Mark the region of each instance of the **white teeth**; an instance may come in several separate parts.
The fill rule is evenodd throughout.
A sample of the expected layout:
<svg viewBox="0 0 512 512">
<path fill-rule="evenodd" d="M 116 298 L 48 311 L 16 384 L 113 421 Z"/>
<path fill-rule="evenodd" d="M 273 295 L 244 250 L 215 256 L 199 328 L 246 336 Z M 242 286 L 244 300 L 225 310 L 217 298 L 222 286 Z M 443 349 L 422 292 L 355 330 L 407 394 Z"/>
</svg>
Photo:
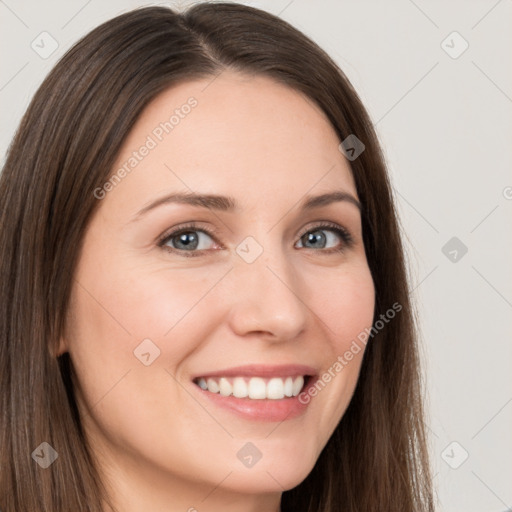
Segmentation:
<svg viewBox="0 0 512 512">
<path fill-rule="evenodd" d="M 248 386 L 244 379 L 240 377 L 238 377 L 234 379 L 233 384 L 233 395 L 238 398 L 244 398 L 248 396 Z"/>
<path fill-rule="evenodd" d="M 232 387 L 228 380 L 225 378 L 221 378 L 219 381 L 219 386 L 220 394 L 224 396 L 228 396 L 232 394 Z"/>
<path fill-rule="evenodd" d="M 207 383 L 207 386 L 208 390 L 214 393 L 218 393 L 219 391 L 219 384 L 213 379 L 209 378 L 206 383 Z"/>
<path fill-rule="evenodd" d="M 284 392 L 285 396 L 290 397 L 293 395 L 293 380 L 291 377 L 287 377 L 284 384 Z"/>
<path fill-rule="evenodd" d="M 293 396 L 297 396 L 300 392 L 303 386 L 304 382 L 304 380 L 302 376 L 300 376 L 293 381 L 292 394 Z"/>
<path fill-rule="evenodd" d="M 229 378 L 225 377 L 217 378 L 202 378 L 198 379 L 197 383 L 202 389 L 214 393 L 219 393 L 223 396 L 228 396 L 232 395 L 237 398 L 264 399 L 271 399 L 275 400 L 298 395 L 304 386 L 304 376 L 299 376 L 294 378 L 290 377 L 281 378 L 277 377 L 266 379 L 259 377 L 246 378 L 242 377 Z"/>
<path fill-rule="evenodd" d="M 254 377 L 249 380 L 248 388 L 249 398 L 254 399 L 266 399 L 266 387 L 265 382 L 262 378 Z"/>
<path fill-rule="evenodd" d="M 278 378 L 272 378 L 269 382 L 267 386 L 267 394 L 270 399 L 279 399 L 284 398 L 284 387 L 285 385 L 282 379 Z"/>
</svg>

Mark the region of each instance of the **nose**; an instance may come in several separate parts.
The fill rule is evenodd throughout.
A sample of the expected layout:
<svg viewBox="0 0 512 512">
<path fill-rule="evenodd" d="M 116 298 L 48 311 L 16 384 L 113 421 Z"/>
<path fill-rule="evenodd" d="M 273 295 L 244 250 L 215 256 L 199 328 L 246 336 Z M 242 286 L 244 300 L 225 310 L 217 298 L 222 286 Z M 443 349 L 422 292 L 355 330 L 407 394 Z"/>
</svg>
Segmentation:
<svg viewBox="0 0 512 512">
<path fill-rule="evenodd" d="M 235 267 L 231 273 L 231 289 L 232 297 L 230 301 L 229 323 L 232 330 L 240 336 L 255 334 L 266 337 L 269 341 L 283 341 L 296 338 L 305 328 L 308 317 L 311 313 L 308 307 L 304 284 L 300 280 L 286 255 L 281 251 L 265 249 L 259 258 L 250 264 L 237 256 Z"/>
</svg>

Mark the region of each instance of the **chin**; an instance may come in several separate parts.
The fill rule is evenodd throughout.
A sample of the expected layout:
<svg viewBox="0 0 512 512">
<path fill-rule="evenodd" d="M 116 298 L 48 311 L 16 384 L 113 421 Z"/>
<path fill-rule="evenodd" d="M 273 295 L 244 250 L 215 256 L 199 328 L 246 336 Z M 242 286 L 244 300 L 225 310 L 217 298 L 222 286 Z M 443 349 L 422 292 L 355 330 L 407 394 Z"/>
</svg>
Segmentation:
<svg viewBox="0 0 512 512">
<path fill-rule="evenodd" d="M 283 492 L 291 489 L 297 486 L 306 478 L 313 468 L 316 461 L 310 461 L 301 457 L 299 460 L 296 453 L 294 456 L 287 459 L 275 457 L 268 457 L 265 464 L 262 459 L 251 468 L 238 468 L 232 472 L 228 479 L 224 483 L 234 491 L 242 493 L 264 493 Z"/>
</svg>

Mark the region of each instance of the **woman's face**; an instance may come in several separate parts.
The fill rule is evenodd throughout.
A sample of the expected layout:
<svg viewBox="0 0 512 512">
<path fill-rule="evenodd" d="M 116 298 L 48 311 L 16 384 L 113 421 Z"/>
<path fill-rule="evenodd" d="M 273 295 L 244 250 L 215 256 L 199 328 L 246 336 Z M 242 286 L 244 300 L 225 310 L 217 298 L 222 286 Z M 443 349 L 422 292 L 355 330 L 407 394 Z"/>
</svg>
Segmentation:
<svg viewBox="0 0 512 512">
<path fill-rule="evenodd" d="M 67 333 L 59 350 L 69 351 L 77 376 L 77 397 L 91 446 L 120 493 L 144 504 L 167 492 L 174 502 L 197 509 L 228 493 L 274 497 L 298 484 L 307 476 L 344 413 L 354 391 L 364 351 L 350 349 L 358 335 L 373 323 L 374 287 L 365 254 L 356 190 L 348 162 L 338 148 L 340 142 L 324 114 L 302 95 L 267 78 L 224 72 L 217 78 L 184 83 L 163 92 L 144 111 L 123 146 L 112 171 L 118 176 L 96 193 L 100 203 L 86 233 L 74 283 Z M 305 386 L 311 391 L 316 379 L 325 379 L 319 391 L 295 396 L 307 374 Z M 313 197 L 336 192 L 344 194 L 332 201 L 325 200 L 303 207 Z M 177 193 L 189 201 L 170 200 Z M 213 197 L 191 200 L 192 194 Z"/>
</svg>

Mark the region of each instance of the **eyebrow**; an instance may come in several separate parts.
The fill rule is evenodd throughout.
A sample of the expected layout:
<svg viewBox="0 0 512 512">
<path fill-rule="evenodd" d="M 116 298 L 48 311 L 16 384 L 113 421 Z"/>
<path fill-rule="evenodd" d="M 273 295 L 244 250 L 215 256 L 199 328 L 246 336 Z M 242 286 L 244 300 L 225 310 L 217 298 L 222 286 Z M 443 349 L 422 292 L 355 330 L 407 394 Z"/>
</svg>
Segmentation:
<svg viewBox="0 0 512 512">
<path fill-rule="evenodd" d="M 140 211 L 135 214 L 133 220 L 137 220 L 148 212 L 162 205 L 177 203 L 178 204 L 184 204 L 221 211 L 230 212 L 239 211 L 239 207 L 234 197 L 212 194 L 182 193 L 173 193 L 158 199 L 143 207 Z M 361 203 L 353 196 L 347 192 L 340 190 L 313 196 L 306 196 L 300 204 L 299 208 L 303 210 L 310 210 L 331 204 L 335 202 L 347 202 L 353 204 L 361 211 Z"/>
</svg>

